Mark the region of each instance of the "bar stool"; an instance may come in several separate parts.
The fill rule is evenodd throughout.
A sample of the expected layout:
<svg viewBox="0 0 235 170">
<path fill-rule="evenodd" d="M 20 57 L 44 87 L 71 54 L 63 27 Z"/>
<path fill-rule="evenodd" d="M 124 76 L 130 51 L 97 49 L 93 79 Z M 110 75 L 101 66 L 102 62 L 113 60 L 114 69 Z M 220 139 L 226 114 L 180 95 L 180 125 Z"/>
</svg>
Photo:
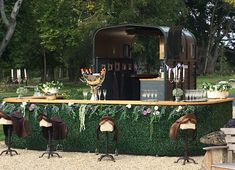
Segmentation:
<svg viewBox="0 0 235 170">
<path fill-rule="evenodd" d="M 40 156 L 38 157 L 41 158 L 46 154 L 48 154 L 48 160 L 51 156 L 52 157 L 55 155 L 59 157 L 59 158 L 63 158 L 58 153 L 53 150 L 52 140 L 55 139 L 53 140 L 60 139 L 64 139 L 67 135 L 67 131 L 68 133 L 67 127 L 61 120 L 57 118 L 53 118 L 49 119 L 46 115 L 40 115 L 38 119 L 39 121 L 39 126 L 42 127 L 42 133 L 44 138 L 47 139 L 47 148 L 45 152 Z"/>
<path fill-rule="evenodd" d="M 11 143 L 13 128 L 13 123 L 11 119 L 11 117 L 4 113 L 0 111 L 0 124 L 4 125 L 3 126 L 4 133 L 5 137 L 5 142 L 7 146 L 7 149 L 2 151 L 0 155 L 2 155 L 4 153 L 8 154 L 9 152 L 10 156 L 13 156 L 12 152 L 13 153 L 14 153 L 18 155 L 17 151 L 16 150 L 12 150 L 11 147 Z"/>
<path fill-rule="evenodd" d="M 194 159 L 190 158 L 189 155 L 188 143 L 189 141 L 189 136 L 188 132 L 191 131 L 192 131 L 193 135 L 193 139 L 197 138 L 196 137 L 196 118 L 194 114 L 188 114 L 181 117 L 173 123 L 170 129 L 170 131 L 169 135 L 171 139 L 175 139 L 177 134 L 178 129 L 180 129 L 180 131 L 184 132 L 183 140 L 184 144 L 184 152 L 183 157 L 179 157 L 175 163 L 177 163 L 181 160 L 183 160 L 183 164 L 184 166 L 186 161 L 189 162 L 190 160 L 195 164 L 197 164 Z"/>
<path fill-rule="evenodd" d="M 113 139 L 116 143 L 115 143 L 117 148 L 117 140 L 118 131 L 114 122 L 113 118 L 112 118 L 108 116 L 105 116 L 101 118 L 99 122 L 99 125 L 97 129 L 97 142 L 99 139 L 99 132 L 105 133 L 105 154 L 101 155 L 99 159 L 98 157 L 98 161 L 101 161 L 104 157 L 108 157 L 109 158 L 113 161 L 115 162 L 115 160 L 113 156 L 108 153 L 108 145 L 109 137 L 109 133 L 113 133 Z M 115 153 L 117 156 L 117 149 L 116 147 Z"/>
</svg>

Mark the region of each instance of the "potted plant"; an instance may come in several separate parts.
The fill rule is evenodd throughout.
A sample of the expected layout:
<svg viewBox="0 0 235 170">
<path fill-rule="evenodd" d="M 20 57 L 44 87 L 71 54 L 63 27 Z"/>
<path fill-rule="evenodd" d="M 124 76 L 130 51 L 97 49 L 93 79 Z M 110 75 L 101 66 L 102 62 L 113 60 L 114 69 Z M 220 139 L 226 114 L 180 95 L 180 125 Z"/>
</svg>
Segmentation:
<svg viewBox="0 0 235 170">
<path fill-rule="evenodd" d="M 39 87 L 46 95 L 50 95 L 57 94 L 59 90 L 63 87 L 63 83 L 62 83 L 58 81 L 53 81 L 49 82 L 46 82 L 39 85 Z"/>
<path fill-rule="evenodd" d="M 175 88 L 174 90 L 173 88 L 172 94 L 175 98 L 175 101 L 179 102 L 181 98 L 182 95 L 183 97 L 183 90 L 180 88 Z"/>
<path fill-rule="evenodd" d="M 230 83 L 232 88 L 235 89 L 235 79 L 229 79 L 229 83 Z"/>
<path fill-rule="evenodd" d="M 17 95 L 18 93 L 18 98 L 21 98 L 22 95 L 27 93 L 28 92 L 27 88 L 23 87 L 18 87 L 16 91 Z"/>
<path fill-rule="evenodd" d="M 205 82 L 202 84 L 202 88 L 207 91 L 207 98 L 224 98 L 228 97 L 229 93 L 228 92 L 230 88 L 231 90 L 231 86 L 229 82 L 225 81 L 221 81 L 218 83 L 214 83 L 216 84 Z"/>
</svg>

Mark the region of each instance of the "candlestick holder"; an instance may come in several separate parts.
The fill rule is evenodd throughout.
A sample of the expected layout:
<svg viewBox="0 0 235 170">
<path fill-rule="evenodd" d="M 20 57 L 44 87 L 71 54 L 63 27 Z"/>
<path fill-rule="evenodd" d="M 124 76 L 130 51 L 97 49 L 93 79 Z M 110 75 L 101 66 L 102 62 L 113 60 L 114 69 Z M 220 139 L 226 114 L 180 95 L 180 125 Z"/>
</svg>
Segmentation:
<svg viewBox="0 0 235 170">
<path fill-rule="evenodd" d="M 170 67 L 166 65 L 166 67 L 168 71 L 168 79 L 170 82 L 171 83 L 177 83 L 184 82 L 185 78 L 185 68 L 184 64 L 182 64 L 178 63 L 175 67 L 171 68 Z"/>
</svg>

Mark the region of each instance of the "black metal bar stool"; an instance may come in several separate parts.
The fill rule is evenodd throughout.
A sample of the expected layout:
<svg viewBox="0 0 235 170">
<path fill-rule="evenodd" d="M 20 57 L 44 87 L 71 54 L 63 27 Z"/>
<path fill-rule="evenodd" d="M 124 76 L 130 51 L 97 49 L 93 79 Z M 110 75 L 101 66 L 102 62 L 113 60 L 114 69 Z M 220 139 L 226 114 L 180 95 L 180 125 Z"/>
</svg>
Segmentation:
<svg viewBox="0 0 235 170">
<path fill-rule="evenodd" d="M 42 133 L 44 138 L 47 139 L 47 148 L 45 152 L 40 156 L 38 157 L 41 158 L 46 154 L 48 154 L 48 160 L 50 157 L 54 157 L 54 155 L 59 156 L 57 157 L 61 158 L 63 157 L 58 154 L 60 153 L 55 152 L 53 149 L 53 147 L 52 140 L 63 139 L 67 136 L 67 131 L 68 133 L 67 127 L 61 120 L 57 118 L 53 118 L 49 119 L 46 115 L 40 115 L 39 118 L 38 117 L 40 127 L 42 127 Z"/>
<path fill-rule="evenodd" d="M 13 152 L 14 153 L 18 155 L 17 151 L 16 150 L 12 150 L 11 148 L 12 138 L 13 127 L 13 123 L 11 119 L 11 117 L 4 113 L 0 111 L 0 124 L 4 125 L 3 126 L 4 133 L 5 137 L 5 142 L 7 146 L 7 149 L 2 151 L 0 155 L 2 155 L 4 153 L 8 154 L 9 152 L 10 156 L 13 156 Z"/>
<path fill-rule="evenodd" d="M 181 160 L 183 160 L 183 165 L 185 165 L 185 162 L 189 162 L 191 161 L 195 164 L 197 164 L 194 159 L 190 158 L 189 155 L 189 150 L 188 146 L 189 138 L 189 131 L 192 131 L 193 135 L 192 135 L 193 137 L 191 138 L 195 139 L 196 137 L 196 118 L 194 114 L 188 114 L 181 117 L 173 123 L 170 129 L 170 131 L 169 135 L 171 139 L 175 139 L 176 138 L 178 129 L 185 134 L 183 134 L 184 152 L 183 157 L 179 157 L 175 163 L 177 163 Z"/>
<path fill-rule="evenodd" d="M 116 143 L 114 144 L 116 145 L 115 154 L 118 155 L 117 150 L 117 139 L 118 131 L 114 122 L 113 118 L 112 118 L 108 116 L 104 116 L 106 117 L 102 117 L 99 122 L 99 125 L 97 129 L 97 142 L 99 139 L 99 132 L 105 133 L 105 154 L 101 155 L 99 159 L 98 157 L 98 161 L 100 161 L 104 158 L 107 157 L 111 159 L 111 160 L 115 162 L 115 160 L 113 156 L 109 154 L 108 150 L 109 134 L 109 133 L 113 133 L 113 139 Z"/>
</svg>

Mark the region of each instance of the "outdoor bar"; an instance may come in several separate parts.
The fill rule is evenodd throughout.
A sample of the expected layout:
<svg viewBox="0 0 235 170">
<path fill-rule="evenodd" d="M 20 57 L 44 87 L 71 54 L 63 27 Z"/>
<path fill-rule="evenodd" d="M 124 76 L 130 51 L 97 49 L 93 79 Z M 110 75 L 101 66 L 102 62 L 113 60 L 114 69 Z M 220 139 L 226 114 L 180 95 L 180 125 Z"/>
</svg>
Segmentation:
<svg viewBox="0 0 235 170">
<path fill-rule="evenodd" d="M 169 131 L 171 126 L 180 116 L 188 114 L 195 114 L 197 121 L 197 136 L 196 141 L 189 141 L 190 155 L 197 155 L 202 154 L 204 145 L 199 142 L 199 138 L 211 132 L 218 130 L 232 118 L 232 108 L 233 98 L 226 98 L 208 99 L 203 95 L 196 99 L 185 94 L 178 103 L 175 101 L 177 96 L 173 96 L 172 92 L 176 87 L 185 90 L 196 90 L 196 40 L 192 33 L 180 27 L 175 27 L 171 28 L 159 26 L 147 26 L 128 24 L 101 28 L 95 31 L 92 38 L 93 46 L 93 65 L 90 69 L 90 73 L 82 69 L 82 81 L 91 87 L 92 96 L 90 100 L 63 99 L 59 98 L 52 100 L 45 96 L 38 96 L 15 98 L 5 98 L 1 106 L 2 111 L 8 112 L 19 111 L 30 121 L 32 128 L 30 135 L 23 139 L 14 138 L 14 146 L 21 148 L 38 149 L 43 150 L 46 142 L 40 135 L 41 131 L 37 118 L 39 114 L 45 114 L 51 116 L 58 116 L 65 122 L 68 127 L 68 136 L 63 140 L 57 142 L 63 145 L 64 151 L 71 151 L 94 152 L 98 150 L 104 152 L 104 137 L 99 141 L 97 141 L 97 129 L 101 118 L 105 116 L 110 116 L 114 119 L 118 132 L 118 142 L 117 147 L 119 153 L 131 154 L 169 156 L 175 156 L 182 155 L 183 151 L 183 146 L 182 139 L 170 140 L 169 135 Z M 110 141 L 110 151 L 114 152 L 115 144 Z M 102 96 L 96 93 L 100 90 L 106 93 Z M 144 47 L 146 40 L 148 45 Z M 137 49 L 143 49 L 142 53 Z"/>
<path fill-rule="evenodd" d="M 103 152 L 104 140 L 96 143 L 96 130 L 98 126 L 99 119 L 105 115 L 109 115 L 113 117 L 119 132 L 118 139 L 118 153 L 150 155 L 166 155 L 170 156 L 181 155 L 183 151 L 183 145 L 181 140 L 170 140 L 169 135 L 169 129 L 172 123 L 182 114 L 186 112 L 194 113 L 197 118 L 197 140 L 189 143 L 190 155 L 198 155 L 203 153 L 202 147 L 204 146 L 199 142 L 199 138 L 204 135 L 221 128 L 232 116 L 232 104 L 233 98 L 221 99 L 212 99 L 205 102 L 193 102 L 155 101 L 151 102 L 149 101 L 117 100 L 103 100 L 99 101 L 81 100 L 68 100 L 58 99 L 54 100 L 42 99 L 37 99 L 26 97 L 24 98 L 8 98 L 4 99 L 5 105 L 2 110 L 12 109 L 24 111 L 26 117 L 30 120 L 32 127 L 32 131 L 29 136 L 23 139 L 14 138 L 14 146 L 22 148 L 37 149 L 43 150 L 46 142 L 40 135 L 41 131 L 36 117 L 39 113 L 47 111 L 49 115 L 59 115 L 63 121 L 67 124 L 69 131 L 67 138 L 62 141 L 58 141 L 62 144 L 65 151 L 70 151 L 95 152 L 96 148 Z M 114 153 L 114 144 L 110 143 L 110 151 Z M 81 114 L 84 107 L 85 113 Z M 25 102 L 25 105 L 21 105 Z"/>
</svg>

